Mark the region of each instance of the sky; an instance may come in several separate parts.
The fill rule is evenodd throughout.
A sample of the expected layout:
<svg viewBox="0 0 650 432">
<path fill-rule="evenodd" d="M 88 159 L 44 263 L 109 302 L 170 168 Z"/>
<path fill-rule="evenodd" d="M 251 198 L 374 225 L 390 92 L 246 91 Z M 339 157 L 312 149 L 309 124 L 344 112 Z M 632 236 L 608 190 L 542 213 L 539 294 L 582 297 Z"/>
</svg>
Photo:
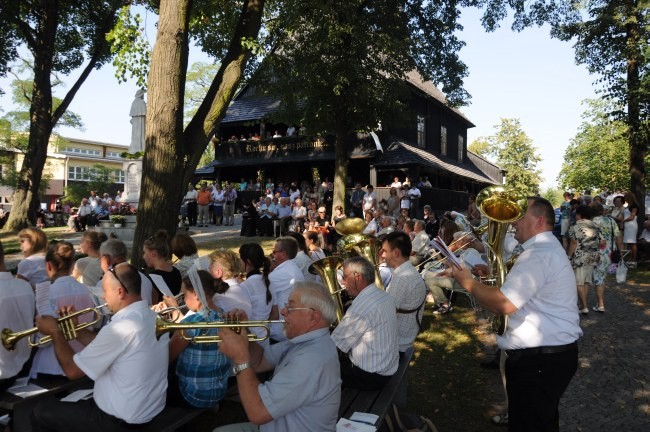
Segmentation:
<svg viewBox="0 0 650 432">
<path fill-rule="evenodd" d="M 461 21 L 465 28 L 459 37 L 467 43 L 459 54 L 468 67 L 469 75 L 465 80 L 465 88 L 472 96 L 471 104 L 460 109 L 476 126 L 468 131 L 468 144 L 479 137 L 492 135 L 502 118 L 519 118 L 523 130 L 531 139 L 543 160 L 539 165 L 543 177 L 542 190 L 556 186 L 556 179 L 562 164 L 564 152 L 572 137 L 576 135 L 583 110 L 581 103 L 584 99 L 596 97 L 592 84 L 596 77 L 589 75 L 584 67 L 575 65 L 572 43 L 550 39 L 548 28 L 532 28 L 520 33 L 512 32 L 507 23 L 494 33 L 486 33 L 480 25 L 479 13 L 465 10 Z M 85 127 L 83 131 L 63 128 L 57 131 L 64 136 L 129 146 L 131 129 L 129 111 L 137 89 L 135 82 L 117 84 L 112 66 L 108 65 L 99 70 L 93 71 L 72 102 L 70 109 L 81 115 Z M 12 108 L 10 96 L 0 96 L 0 106 L 5 112 Z M 190 61 L 206 60 L 196 49 L 191 55 Z M 148 29 L 153 28 L 154 15 L 147 16 Z M 8 79 L 1 79 L 0 87 L 8 89 Z M 152 30 L 147 31 L 152 46 L 155 38 Z"/>
</svg>

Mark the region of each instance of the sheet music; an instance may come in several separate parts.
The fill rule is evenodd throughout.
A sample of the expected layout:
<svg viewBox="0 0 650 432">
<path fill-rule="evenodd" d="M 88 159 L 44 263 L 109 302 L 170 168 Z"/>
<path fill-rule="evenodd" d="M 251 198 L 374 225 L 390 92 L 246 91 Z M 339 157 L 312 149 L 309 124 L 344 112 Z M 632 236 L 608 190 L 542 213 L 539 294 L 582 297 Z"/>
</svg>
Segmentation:
<svg viewBox="0 0 650 432">
<path fill-rule="evenodd" d="M 170 289 L 163 279 L 163 277 L 157 274 L 149 274 L 150 279 L 151 278 L 155 285 L 162 294 L 167 296 L 174 297 Z"/>
<path fill-rule="evenodd" d="M 202 305 L 207 308 L 207 300 L 205 292 L 200 279 L 196 265 L 192 265 L 188 271 L 187 274 L 191 282 L 195 292 L 199 298 Z"/>
<path fill-rule="evenodd" d="M 81 390 L 78 390 L 61 399 L 62 402 L 75 402 L 91 398 L 93 395 L 93 389 L 85 389 Z"/>
<path fill-rule="evenodd" d="M 438 236 L 431 241 L 432 246 L 442 254 L 450 263 L 453 266 L 460 270 L 462 267 L 461 263 L 452 251 L 448 247 L 442 239 Z"/>
<path fill-rule="evenodd" d="M 37 314 L 41 316 L 48 316 L 59 317 L 50 299 L 50 294 L 49 290 L 51 283 L 50 281 L 45 281 L 36 284 L 35 289 Z"/>
</svg>

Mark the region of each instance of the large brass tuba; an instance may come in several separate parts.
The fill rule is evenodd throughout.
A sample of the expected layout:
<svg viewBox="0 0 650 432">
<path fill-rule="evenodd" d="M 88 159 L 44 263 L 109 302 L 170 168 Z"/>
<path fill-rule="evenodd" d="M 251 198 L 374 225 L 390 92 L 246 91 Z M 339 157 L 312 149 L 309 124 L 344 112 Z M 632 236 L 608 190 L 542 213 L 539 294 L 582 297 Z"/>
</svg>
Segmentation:
<svg viewBox="0 0 650 432">
<path fill-rule="evenodd" d="M 340 255 L 358 256 L 362 256 L 369 260 L 375 267 L 375 285 L 380 288 L 384 289 L 383 283 L 378 269 L 380 260 L 379 253 L 380 245 L 376 237 L 362 234 L 362 231 L 365 229 L 366 223 L 363 219 L 357 218 L 346 218 L 337 223 L 335 228 L 339 234 L 344 235 L 337 241 L 337 250 Z"/>
<path fill-rule="evenodd" d="M 343 304 L 341 296 L 341 290 L 337 277 L 337 271 L 342 266 L 343 260 L 341 257 L 335 256 L 329 256 L 316 261 L 310 265 L 309 270 L 310 273 L 319 275 L 335 301 L 337 306 L 337 315 L 336 324 L 339 323 L 343 316 Z"/>
<path fill-rule="evenodd" d="M 507 272 L 506 266 L 503 260 L 503 246 L 509 224 L 518 220 L 523 216 L 527 207 L 527 198 L 507 189 L 503 186 L 496 185 L 487 187 L 479 192 L 476 199 L 476 205 L 488 220 L 487 233 L 487 253 L 489 273 L 488 277 L 499 288 L 505 280 Z M 492 322 L 492 328 L 499 335 L 503 335 L 507 327 L 507 315 L 496 315 Z"/>
</svg>

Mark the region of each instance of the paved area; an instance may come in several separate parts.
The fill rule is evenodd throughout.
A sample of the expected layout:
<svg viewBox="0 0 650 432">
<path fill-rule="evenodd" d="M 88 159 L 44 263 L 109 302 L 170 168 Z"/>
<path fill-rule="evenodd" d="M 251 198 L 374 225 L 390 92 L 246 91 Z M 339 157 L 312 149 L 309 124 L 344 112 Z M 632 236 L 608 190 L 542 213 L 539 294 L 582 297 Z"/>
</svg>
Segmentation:
<svg viewBox="0 0 650 432">
<path fill-rule="evenodd" d="M 584 335 L 579 342 L 579 368 L 562 400 L 560 408 L 560 431 L 565 432 L 589 432 L 608 431 L 645 432 L 650 430 L 650 308 L 650 286 L 634 283 L 634 273 L 630 272 L 627 284 L 618 285 L 613 279 L 607 288 L 605 300 L 606 312 L 602 314 L 593 311 L 581 319 Z M 590 299 L 595 305 L 595 297 L 592 291 Z"/>
</svg>

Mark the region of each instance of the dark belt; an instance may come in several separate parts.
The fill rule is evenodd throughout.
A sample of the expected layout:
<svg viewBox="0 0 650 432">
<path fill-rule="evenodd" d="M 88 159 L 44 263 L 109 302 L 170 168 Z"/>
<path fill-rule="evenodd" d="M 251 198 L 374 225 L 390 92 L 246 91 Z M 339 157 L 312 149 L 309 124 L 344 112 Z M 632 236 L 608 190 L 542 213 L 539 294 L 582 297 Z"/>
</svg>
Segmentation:
<svg viewBox="0 0 650 432">
<path fill-rule="evenodd" d="M 523 356 L 535 355 L 554 354 L 566 352 L 572 349 L 577 348 L 577 341 L 569 344 L 564 345 L 552 346 L 545 346 L 529 348 L 518 349 L 506 350 L 506 354 L 509 356 L 516 356 L 514 355 Z"/>
</svg>

